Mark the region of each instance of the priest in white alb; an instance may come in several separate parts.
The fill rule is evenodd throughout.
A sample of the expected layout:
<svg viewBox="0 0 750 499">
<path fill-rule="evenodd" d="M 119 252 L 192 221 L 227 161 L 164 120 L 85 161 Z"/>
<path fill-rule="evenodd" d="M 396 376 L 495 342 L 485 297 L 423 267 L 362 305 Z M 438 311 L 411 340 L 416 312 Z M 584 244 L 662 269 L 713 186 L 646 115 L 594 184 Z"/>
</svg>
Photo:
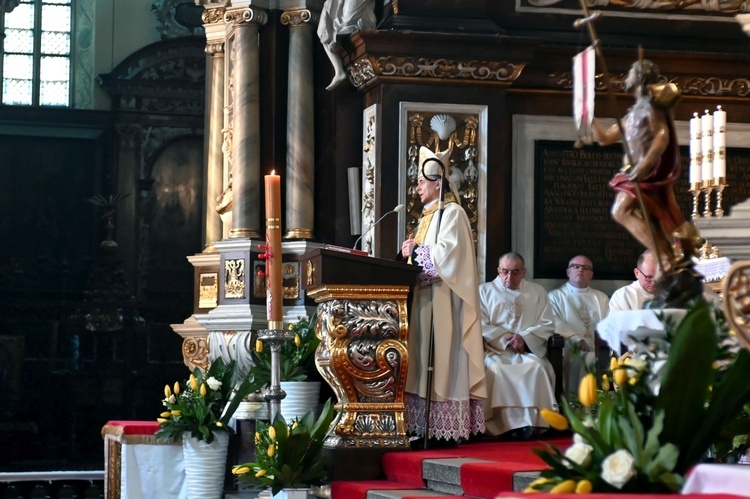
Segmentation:
<svg viewBox="0 0 750 499">
<path fill-rule="evenodd" d="M 585 255 L 577 255 L 569 261 L 566 271 L 568 281 L 560 287 L 550 292 L 548 296 L 555 320 L 555 332 L 566 339 L 563 364 L 563 386 L 566 392 L 577 392 L 581 379 L 586 373 L 585 366 L 596 361 L 596 325 L 608 315 L 609 297 L 604 293 L 589 286 L 594 274 L 593 262 Z"/>
<path fill-rule="evenodd" d="M 522 437 L 529 438 L 548 425 L 539 414 L 540 409 L 557 408 L 554 391 L 555 374 L 547 356 L 547 341 L 554 331 L 554 321 L 546 290 L 542 287 L 525 279 L 526 270 L 523 257 L 516 253 L 506 253 L 500 260 L 497 279 L 479 286 L 482 315 L 482 331 L 485 349 L 485 366 L 489 396 L 485 403 L 485 423 L 488 435 L 498 435 L 518 429 Z"/>
<path fill-rule="evenodd" d="M 632 310 L 638 310 L 642 309 L 645 303 L 653 299 L 657 281 L 658 269 L 658 261 L 655 256 L 650 250 L 646 250 L 639 256 L 634 272 L 636 280 L 630 284 L 616 290 L 611 297 L 609 305 L 609 313 Z"/>
</svg>

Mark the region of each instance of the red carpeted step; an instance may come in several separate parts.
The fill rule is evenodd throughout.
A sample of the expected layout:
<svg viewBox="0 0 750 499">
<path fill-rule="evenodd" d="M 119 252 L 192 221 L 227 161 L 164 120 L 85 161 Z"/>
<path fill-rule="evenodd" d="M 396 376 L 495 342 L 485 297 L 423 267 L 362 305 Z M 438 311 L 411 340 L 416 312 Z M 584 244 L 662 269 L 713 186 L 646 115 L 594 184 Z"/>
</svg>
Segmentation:
<svg viewBox="0 0 750 499">
<path fill-rule="evenodd" d="M 373 480 L 371 481 L 334 481 L 331 485 L 331 499 L 366 499 L 367 492 L 371 490 L 407 490 L 417 488 L 424 488 L 424 484 L 420 487 L 414 487 L 413 485 L 384 480 Z"/>
<path fill-rule="evenodd" d="M 617 499 L 667 499 L 671 498 L 676 499 L 746 499 L 746 496 L 741 496 L 726 494 L 687 494 L 683 495 L 677 494 L 651 494 L 647 493 L 637 494 L 615 494 L 593 493 L 584 495 L 576 494 L 560 494 L 556 495 L 556 499 L 581 499 L 582 496 L 588 499 L 612 499 L 613 497 Z M 499 499 L 506 498 L 511 499 L 516 499 L 519 497 L 518 493 L 502 493 L 496 496 Z M 535 494 L 528 497 L 538 497 Z"/>
<path fill-rule="evenodd" d="M 546 467 L 542 460 L 533 452 L 533 448 L 542 448 L 546 443 L 563 448 L 570 446 L 571 438 L 564 438 L 545 441 L 499 442 L 486 442 L 467 444 L 451 449 L 443 449 L 420 451 L 388 453 L 384 455 L 382 462 L 384 474 L 388 480 L 412 485 L 418 487 L 424 487 L 424 481 L 422 475 L 422 462 L 426 459 L 453 458 L 461 458 L 465 457 L 493 461 L 523 463 L 535 466 L 536 471 Z"/>
<path fill-rule="evenodd" d="M 474 462 L 461 464 L 460 473 L 461 486 L 466 496 L 474 496 L 485 499 L 494 499 L 498 493 L 506 491 L 513 491 L 513 476 L 516 472 L 531 471 L 537 471 L 543 469 L 539 465 L 530 463 L 504 462 Z"/>
</svg>

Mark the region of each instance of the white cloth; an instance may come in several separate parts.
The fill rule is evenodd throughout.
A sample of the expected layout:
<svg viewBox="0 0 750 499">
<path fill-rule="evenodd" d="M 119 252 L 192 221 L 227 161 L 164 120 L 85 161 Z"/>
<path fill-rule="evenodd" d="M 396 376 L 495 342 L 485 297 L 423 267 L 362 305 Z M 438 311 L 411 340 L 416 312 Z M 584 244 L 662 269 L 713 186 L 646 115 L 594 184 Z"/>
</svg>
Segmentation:
<svg viewBox="0 0 750 499">
<path fill-rule="evenodd" d="M 566 339 L 566 347 L 564 352 L 563 373 L 563 387 L 568 392 L 576 391 L 582 378 L 586 374 L 585 365 L 596 361 L 596 349 L 595 340 L 597 325 L 608 313 L 609 299 L 605 293 L 588 287 L 584 288 L 577 288 L 566 282 L 563 286 L 550 292 L 548 296 L 555 321 L 555 332 Z M 583 339 L 590 349 L 585 356 L 573 355 L 569 343 L 578 345 Z"/>
<path fill-rule="evenodd" d="M 598 332 L 601 339 L 607 343 L 612 350 L 619 352 L 623 343 L 630 350 L 637 350 L 638 340 L 648 339 L 652 340 L 661 338 L 665 336 L 664 325 L 656 314 L 662 314 L 673 319 L 675 324 L 679 324 L 688 311 L 681 309 L 665 309 L 657 310 L 646 309 L 646 310 L 610 311 L 608 317 L 601 321 L 598 326 Z"/>
<path fill-rule="evenodd" d="M 637 310 L 642 309 L 645 302 L 654 298 L 653 294 L 649 293 L 643 289 L 637 280 L 615 291 L 612 296 L 609 303 L 609 313 L 620 311 Z"/>
<path fill-rule="evenodd" d="M 185 479 L 185 469 L 181 445 L 171 445 L 129 444 L 123 443 L 121 449 L 121 472 L 120 497 L 131 499 L 149 499 L 156 498 L 187 499 L 187 485 Z"/>
<path fill-rule="evenodd" d="M 554 371 L 546 356 L 547 341 L 552 334 L 554 321 L 546 291 L 539 285 L 523 280 L 516 290 L 507 289 L 497 277 L 493 282 L 482 284 L 479 289 L 482 312 L 482 332 L 485 343 L 485 364 L 489 397 L 485 402 L 485 425 L 489 434 L 496 435 L 525 426 L 549 427 L 539 415 L 540 408 L 552 409 L 557 407 L 554 392 Z M 523 336 L 528 352 L 523 354 L 506 349 L 511 336 L 517 333 Z"/>
<path fill-rule="evenodd" d="M 742 497 L 750 497 L 750 466 L 746 465 L 712 464 L 699 464 L 690 471 L 680 493 L 684 495 L 689 494 L 730 494 Z"/>
<path fill-rule="evenodd" d="M 469 220 L 464 210 L 454 201 L 445 204 L 438 235 L 438 214 L 420 221 L 430 220 L 422 244 L 430 246 L 430 259 L 441 280 L 427 286 L 419 286 L 415 289 L 410 322 L 408 347 L 409 357 L 406 391 L 425 400 L 427 392 L 427 368 L 430 328 L 434 328 L 434 367 L 431 415 L 431 437 L 451 439 L 466 438 L 472 433 L 484 431 L 484 423 L 481 417 L 476 421 L 470 406 L 470 400 L 478 401 L 487 397 L 484 367 L 475 254 Z M 418 412 L 418 404 L 410 404 L 405 413 L 407 432 L 422 434 L 423 423 Z"/>
</svg>

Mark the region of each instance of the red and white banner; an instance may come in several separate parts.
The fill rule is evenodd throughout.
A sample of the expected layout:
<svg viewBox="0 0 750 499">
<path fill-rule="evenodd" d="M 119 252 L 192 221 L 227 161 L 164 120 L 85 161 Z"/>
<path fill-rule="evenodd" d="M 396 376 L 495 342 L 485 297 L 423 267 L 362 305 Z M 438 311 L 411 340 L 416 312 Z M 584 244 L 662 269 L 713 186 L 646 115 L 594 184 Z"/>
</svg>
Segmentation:
<svg viewBox="0 0 750 499">
<path fill-rule="evenodd" d="M 573 104 L 574 116 L 580 139 L 584 144 L 592 144 L 592 138 L 591 125 L 594 114 L 595 80 L 595 51 L 593 45 L 586 49 L 574 57 L 573 62 Z"/>
</svg>

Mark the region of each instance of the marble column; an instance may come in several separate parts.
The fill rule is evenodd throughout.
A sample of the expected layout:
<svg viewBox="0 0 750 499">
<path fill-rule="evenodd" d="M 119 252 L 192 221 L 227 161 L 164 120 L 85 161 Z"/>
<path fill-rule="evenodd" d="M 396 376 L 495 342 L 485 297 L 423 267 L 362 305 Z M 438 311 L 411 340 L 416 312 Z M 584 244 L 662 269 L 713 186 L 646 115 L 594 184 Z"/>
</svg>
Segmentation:
<svg viewBox="0 0 750 499">
<path fill-rule="evenodd" d="M 202 18 L 207 39 L 206 52 L 209 57 L 208 63 L 210 74 L 207 89 L 207 122 L 205 128 L 206 132 L 206 160 L 204 168 L 205 192 L 204 241 L 207 247 L 212 243 L 223 239 L 223 230 L 221 218 L 216 209 L 218 200 L 222 195 L 224 188 L 224 159 L 223 150 L 225 122 L 224 118 L 225 54 L 226 30 L 224 22 L 225 9 L 220 8 L 206 10 L 203 14 Z"/>
<path fill-rule="evenodd" d="M 313 37 L 318 18 L 318 14 L 304 8 L 296 8 L 283 11 L 281 18 L 281 23 L 290 27 L 288 77 L 287 148 L 286 181 L 286 221 L 287 231 L 285 239 L 314 239 L 314 124 L 313 69 Z"/>
<path fill-rule="evenodd" d="M 232 52 L 238 56 L 233 60 L 232 119 L 232 192 L 233 198 L 231 238 L 261 238 L 260 223 L 260 96 L 259 73 L 259 45 L 258 34 L 259 26 L 267 22 L 267 12 L 256 8 L 243 8 L 239 9 L 228 9 L 225 15 L 225 22 L 234 24 L 234 48 Z"/>
</svg>

